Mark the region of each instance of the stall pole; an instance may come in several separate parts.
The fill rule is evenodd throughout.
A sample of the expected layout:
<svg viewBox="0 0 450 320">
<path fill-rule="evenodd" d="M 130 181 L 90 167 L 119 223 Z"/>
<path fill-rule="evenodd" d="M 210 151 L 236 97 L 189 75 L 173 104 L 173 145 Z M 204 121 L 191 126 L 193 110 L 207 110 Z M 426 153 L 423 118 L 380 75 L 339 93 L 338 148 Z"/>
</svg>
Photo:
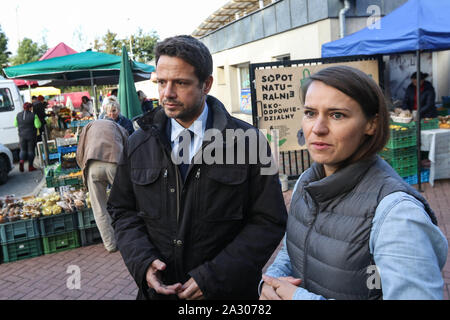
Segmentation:
<svg viewBox="0 0 450 320">
<path fill-rule="evenodd" d="M 97 100 L 95 92 L 96 92 L 96 87 L 95 89 L 94 83 L 92 71 L 90 71 L 90 78 L 92 90 L 94 97 L 93 101 L 94 105 L 94 118 L 97 119 L 98 111 L 97 104 Z"/>
<path fill-rule="evenodd" d="M 41 126 L 43 126 L 42 137 L 43 146 L 45 158 L 44 161 L 45 166 L 48 166 L 49 164 L 49 156 L 48 141 L 47 137 L 48 135 L 47 126 L 45 123 Z"/>
<path fill-rule="evenodd" d="M 416 90 L 417 106 L 416 137 L 417 143 L 416 141 L 417 149 L 417 168 L 418 188 L 418 192 L 423 192 L 421 185 L 421 127 L 420 104 L 420 84 L 421 76 L 420 78 L 421 60 L 421 56 L 420 58 L 421 51 L 417 49 L 416 54 L 416 65 L 417 69 L 416 74 Z"/>
</svg>

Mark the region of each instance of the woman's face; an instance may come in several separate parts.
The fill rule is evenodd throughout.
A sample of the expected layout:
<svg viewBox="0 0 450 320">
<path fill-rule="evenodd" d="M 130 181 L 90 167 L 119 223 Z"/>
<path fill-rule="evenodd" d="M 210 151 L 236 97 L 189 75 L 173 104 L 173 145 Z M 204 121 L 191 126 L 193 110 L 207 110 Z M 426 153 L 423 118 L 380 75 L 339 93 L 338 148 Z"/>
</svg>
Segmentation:
<svg viewBox="0 0 450 320">
<path fill-rule="evenodd" d="M 109 107 L 107 110 L 106 114 L 107 116 L 108 117 L 114 120 L 116 120 L 118 117 L 120 112 L 118 108 L 116 107 Z"/>
<path fill-rule="evenodd" d="M 302 126 L 304 133 L 308 150 L 313 160 L 324 165 L 326 177 L 335 172 L 341 163 L 355 153 L 355 152 L 365 139 L 365 135 L 373 135 L 375 132 L 375 119 L 369 122 L 365 117 L 360 106 L 355 100 L 338 90 L 319 81 L 313 81 L 310 85 L 306 94 L 305 101 L 305 108 Z"/>
</svg>

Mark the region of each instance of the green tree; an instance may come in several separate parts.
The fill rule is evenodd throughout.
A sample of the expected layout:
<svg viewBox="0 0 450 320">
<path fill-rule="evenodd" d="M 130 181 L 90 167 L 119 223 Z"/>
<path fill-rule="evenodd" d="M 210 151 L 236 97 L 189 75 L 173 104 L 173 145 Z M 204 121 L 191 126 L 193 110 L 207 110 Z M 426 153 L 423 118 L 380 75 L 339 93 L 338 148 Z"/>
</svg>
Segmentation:
<svg viewBox="0 0 450 320">
<path fill-rule="evenodd" d="M 128 52 L 133 52 L 134 60 L 145 63 L 150 62 L 154 57 L 154 48 L 159 38 L 159 37 L 155 31 L 148 33 L 144 33 L 142 29 L 138 29 L 136 34 L 131 36 L 131 42 L 132 50 L 130 50 L 130 37 L 123 39 L 118 39 L 117 34 L 110 31 L 110 30 L 100 39 L 95 39 L 93 47 L 96 51 L 117 55 L 121 55 L 122 46 L 126 46 Z"/>
<path fill-rule="evenodd" d="M 3 67 L 7 65 L 9 57 L 11 54 L 12 53 L 7 50 L 8 39 L 3 31 L 2 30 L 0 25 L 0 70 L 3 70 Z"/>
<path fill-rule="evenodd" d="M 37 61 L 48 49 L 47 45 L 45 44 L 40 45 L 34 42 L 28 38 L 24 38 L 19 44 L 16 56 L 12 57 L 11 61 L 13 65 L 18 65 L 31 62 Z"/>
<path fill-rule="evenodd" d="M 134 60 L 141 62 L 146 63 L 150 62 L 154 57 L 154 48 L 156 44 L 159 39 L 159 37 L 155 31 L 153 31 L 150 33 L 144 33 L 140 27 L 136 35 L 131 36 L 132 50 L 130 50 L 130 38 L 126 39 L 122 42 L 126 47 L 129 52 L 133 51 Z"/>
<path fill-rule="evenodd" d="M 101 40 L 96 39 L 94 43 L 94 49 L 97 51 L 115 55 L 120 55 L 121 53 L 121 40 L 117 39 L 117 34 L 112 32 L 109 29 L 106 34 L 103 36 Z"/>
</svg>

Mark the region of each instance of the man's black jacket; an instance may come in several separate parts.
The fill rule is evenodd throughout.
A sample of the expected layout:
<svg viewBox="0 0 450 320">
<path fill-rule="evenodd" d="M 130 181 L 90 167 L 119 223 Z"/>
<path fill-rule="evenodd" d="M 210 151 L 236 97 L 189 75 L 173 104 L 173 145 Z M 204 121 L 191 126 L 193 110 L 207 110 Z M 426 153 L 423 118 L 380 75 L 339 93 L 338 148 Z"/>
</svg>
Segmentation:
<svg viewBox="0 0 450 320">
<path fill-rule="evenodd" d="M 146 272 L 152 262 L 158 258 L 168 266 L 162 275 L 163 284 L 185 283 L 191 276 L 195 279 L 206 299 L 258 299 L 257 289 L 262 269 L 282 239 L 285 229 L 287 214 L 277 174 L 271 175 L 261 175 L 262 164 L 258 155 L 256 164 L 250 164 L 249 143 L 245 143 L 245 164 L 190 164 L 185 183 L 181 181 L 178 166 L 171 161 L 171 147 L 165 131 L 168 120 L 162 108 L 156 108 L 142 117 L 138 122 L 141 128 L 130 137 L 122 160 L 119 165 L 108 203 L 108 210 L 112 217 L 118 246 L 125 263 L 139 288 L 138 299 L 175 299 L 176 296 L 162 296 L 149 289 L 146 282 Z M 207 96 L 207 103 L 213 118 L 213 126 L 225 135 L 225 129 L 257 130 L 248 124 L 230 116 L 220 101 L 211 96 Z M 223 143 L 223 153 L 230 146 Z M 207 147 L 208 142 L 204 140 L 202 148 Z M 236 154 L 237 146 L 232 144 Z M 239 139 L 234 139 L 235 145 Z"/>
</svg>

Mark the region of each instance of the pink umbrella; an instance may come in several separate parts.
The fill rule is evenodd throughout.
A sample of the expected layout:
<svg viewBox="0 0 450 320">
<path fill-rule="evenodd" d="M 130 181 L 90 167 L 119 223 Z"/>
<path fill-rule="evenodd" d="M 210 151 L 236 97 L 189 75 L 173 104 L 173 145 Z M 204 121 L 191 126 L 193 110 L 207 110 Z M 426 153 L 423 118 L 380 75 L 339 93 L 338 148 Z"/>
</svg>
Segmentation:
<svg viewBox="0 0 450 320">
<path fill-rule="evenodd" d="M 40 61 L 52 58 L 78 53 L 78 52 L 68 46 L 62 42 L 56 46 L 48 50 L 47 51 L 39 60 Z M 33 88 L 38 86 L 38 82 L 36 81 L 31 81 L 15 79 L 14 81 L 17 86 L 18 87 L 22 89 L 24 88 L 28 88 L 32 87 Z"/>
</svg>

